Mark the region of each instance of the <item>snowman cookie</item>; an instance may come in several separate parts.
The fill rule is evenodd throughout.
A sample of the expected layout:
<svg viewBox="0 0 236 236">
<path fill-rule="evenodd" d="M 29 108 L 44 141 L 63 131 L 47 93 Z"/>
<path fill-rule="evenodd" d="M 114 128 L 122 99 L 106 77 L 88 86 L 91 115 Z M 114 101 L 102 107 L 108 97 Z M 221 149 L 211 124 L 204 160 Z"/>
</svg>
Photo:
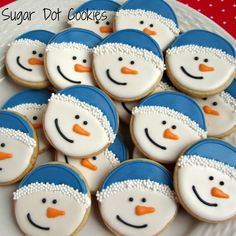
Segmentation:
<svg viewBox="0 0 236 236">
<path fill-rule="evenodd" d="M 48 100 L 51 96 L 51 92 L 48 90 L 26 90 L 21 92 L 20 92 L 12 97 L 3 105 L 2 109 L 10 111 L 16 112 L 26 117 L 32 124 L 32 125 L 36 131 L 39 141 L 39 152 L 41 153 L 47 150 L 50 146 L 46 138 L 45 137 L 42 125 L 42 118 L 44 114 Z"/>
<path fill-rule="evenodd" d="M 33 30 L 35 31 L 30 31 L 22 35 L 15 39 L 15 41 L 11 43 L 7 52 L 5 62 L 7 71 L 10 76 L 14 81 L 23 86 L 37 89 L 44 88 L 48 87 L 49 83 L 44 68 L 44 61 L 43 59 L 46 46 L 50 40 L 54 35 L 54 34 L 48 31 L 44 30 Z"/>
<path fill-rule="evenodd" d="M 99 203 L 99 209 L 104 222 L 113 233 L 119 235 L 139 236 L 146 235 L 156 235 L 165 229 L 175 217 L 178 208 L 172 183 L 172 178 L 168 171 L 162 166 L 154 162 L 142 159 L 125 162 L 110 173 L 106 178 L 101 186 L 97 196 Z"/>
<path fill-rule="evenodd" d="M 13 193 L 15 215 L 18 226 L 25 235 L 49 236 L 68 235 L 77 235 L 77 234 L 86 222 L 90 211 L 90 207 L 91 203 L 90 194 L 86 185 L 85 181 L 82 176 L 68 165 L 57 163 L 48 163 L 33 170 L 30 174 L 25 177 L 14 194 Z"/>
<path fill-rule="evenodd" d="M 156 161 L 167 164 L 175 162 L 179 154 L 189 145 L 206 137 L 207 133 L 205 121 L 203 113 L 195 101 L 191 98 L 181 93 L 175 92 L 161 92 L 150 96 L 141 101 L 132 111 L 131 125 L 130 126 L 132 138 L 135 144 L 144 155 Z"/>
<path fill-rule="evenodd" d="M 192 146 L 181 155 L 177 162 L 174 176 L 175 186 L 179 199 L 183 206 L 189 213 L 197 218 L 197 219 L 211 223 L 215 223 L 225 221 L 236 216 L 236 168 L 236 148 L 223 141 L 215 139 L 207 139 L 197 143 Z"/>
<path fill-rule="evenodd" d="M 49 79 L 52 84 L 58 89 L 63 89 L 70 86 L 82 84 L 89 85 L 96 85 L 92 73 L 91 64 L 92 54 L 92 50 L 97 44 L 101 42 L 102 38 L 91 31 L 82 29 L 70 28 L 58 34 L 51 40 L 46 48 L 45 68 Z"/>
<path fill-rule="evenodd" d="M 172 41 L 178 36 L 180 32 L 176 16 L 174 12 L 170 6 L 164 1 L 160 0 L 148 0 L 148 4 L 146 0 L 137 0 L 135 1 L 131 0 L 124 3 L 116 14 L 115 21 L 115 26 L 114 26 L 117 31 L 124 29 L 135 29 L 140 30 L 151 36 L 160 46 L 161 50 L 165 50 Z"/>
<path fill-rule="evenodd" d="M 177 38 L 167 51 L 166 56 L 167 72 L 174 85 L 180 90 L 192 96 L 200 97 L 200 98 L 217 94 L 227 88 L 233 80 L 236 75 L 236 56 L 234 48 L 230 43 L 220 36 L 214 33 L 204 30 L 190 30 L 189 32 L 183 33 Z"/>
<path fill-rule="evenodd" d="M 209 97 L 205 97 L 201 99 L 195 99 L 202 108 L 205 115 L 206 122 L 208 131 L 208 136 L 222 138 L 230 134 L 235 131 L 236 127 L 236 80 L 234 80 L 230 86 L 224 91 L 214 96 Z"/>
<path fill-rule="evenodd" d="M 100 89 L 90 86 L 81 85 L 79 86 L 73 86 L 60 91 L 56 94 L 52 94 L 47 107 L 43 122 L 46 135 L 49 141 L 54 148 L 67 156 L 71 156 L 77 158 L 86 158 L 95 156 L 105 150 L 109 145 L 113 143 L 118 129 L 118 116 L 115 108 L 109 97 L 104 94 Z"/>
<path fill-rule="evenodd" d="M 6 185 L 14 183 L 22 179 L 34 166 L 37 158 L 38 152 L 38 143 L 36 134 L 33 128 L 24 118 L 20 116 L 15 113 L 7 111 L 0 111 L 0 185 Z"/>
<path fill-rule="evenodd" d="M 88 183 L 89 189 L 92 193 L 96 192 L 104 179 L 109 173 L 113 169 L 119 165 L 122 162 L 128 159 L 128 152 L 120 136 L 118 134 L 113 144 L 109 146 L 109 148 L 104 151 L 96 156 L 89 158 L 85 158 L 80 160 L 73 158 L 67 156 L 61 153 L 56 152 L 56 160 L 61 162 L 65 162 L 73 166 L 79 170 L 83 175 Z"/>
<path fill-rule="evenodd" d="M 151 93 L 159 83 L 162 77 L 165 67 L 162 54 L 158 44 L 149 36 L 141 31 L 129 29 L 128 30 L 124 30 L 114 33 L 103 40 L 101 44 L 94 49 L 93 63 L 93 67 L 95 78 L 99 86 L 105 91 L 114 99 L 120 101 L 135 101 L 140 99 Z"/>
<path fill-rule="evenodd" d="M 96 1 L 98 0 L 90 0 L 92 1 L 88 1 L 81 5 L 76 9 L 72 12 L 71 16 L 69 16 L 69 22 L 68 22 L 71 27 L 75 27 L 90 30 L 101 36 L 103 38 L 107 37 L 107 36 L 113 32 L 113 20 L 116 12 L 120 6 L 119 4 L 113 1 L 102 0 Z M 91 17 L 87 17 L 88 14 Z"/>
</svg>

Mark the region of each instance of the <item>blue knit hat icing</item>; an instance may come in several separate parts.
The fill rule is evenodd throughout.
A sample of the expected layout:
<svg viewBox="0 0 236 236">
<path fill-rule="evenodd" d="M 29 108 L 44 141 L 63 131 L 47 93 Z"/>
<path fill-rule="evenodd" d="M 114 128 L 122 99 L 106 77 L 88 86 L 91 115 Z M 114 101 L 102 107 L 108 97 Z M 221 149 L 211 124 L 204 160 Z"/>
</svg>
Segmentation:
<svg viewBox="0 0 236 236">
<path fill-rule="evenodd" d="M 84 194 L 88 193 L 87 192 L 87 188 L 85 183 L 81 176 L 75 171 L 74 170 L 69 168 L 63 164 L 45 164 L 35 169 L 29 174 L 25 177 L 18 187 L 18 189 L 29 185 L 33 183 L 46 183 L 58 185 L 62 185 L 63 184 L 81 192 Z"/>
<path fill-rule="evenodd" d="M 54 43 L 59 43 L 57 44 L 64 43 L 75 43 L 82 44 L 90 48 L 92 48 L 96 46 L 100 43 L 102 39 L 100 36 L 93 32 L 85 29 L 74 28 L 70 28 L 66 30 L 62 32 L 61 32 L 53 37 L 49 43 L 51 44 Z"/>
<path fill-rule="evenodd" d="M 232 97 L 236 99 L 236 79 L 234 79 L 230 86 L 224 91 L 228 93 L 232 96 Z"/>
<path fill-rule="evenodd" d="M 34 41 L 38 40 L 39 41 L 45 44 L 49 44 L 48 43 L 55 34 L 49 31 L 43 30 L 34 30 L 23 34 L 16 38 L 16 40 L 23 39 L 28 39 Z"/>
<path fill-rule="evenodd" d="M 139 103 L 139 107 L 146 106 L 159 106 L 169 108 L 174 110 L 188 117 L 193 121 L 200 125 L 198 126 L 205 131 L 207 130 L 203 112 L 202 111 L 198 104 L 190 97 L 181 93 L 177 92 L 161 92 L 152 95 L 144 99 Z"/>
<path fill-rule="evenodd" d="M 5 128 L 12 129 L 16 131 L 20 131 L 26 134 L 30 137 L 33 138 L 33 131 L 30 125 L 20 116 L 15 113 L 6 111 L 0 111 L 0 128 Z"/>
</svg>

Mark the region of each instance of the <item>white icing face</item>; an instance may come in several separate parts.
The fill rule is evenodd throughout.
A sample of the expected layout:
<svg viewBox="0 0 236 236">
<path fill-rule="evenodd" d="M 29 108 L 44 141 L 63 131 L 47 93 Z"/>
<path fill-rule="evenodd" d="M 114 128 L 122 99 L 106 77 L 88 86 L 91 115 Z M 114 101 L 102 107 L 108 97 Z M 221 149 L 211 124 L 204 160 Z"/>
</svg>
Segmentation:
<svg viewBox="0 0 236 236">
<path fill-rule="evenodd" d="M 147 94 L 157 84 L 163 73 L 151 63 L 144 59 L 144 58 L 133 55 L 133 56 L 126 53 L 120 53 L 118 54 L 104 54 L 100 56 L 94 54 L 93 62 L 94 68 L 93 68 L 96 75 L 98 81 L 105 90 L 112 96 L 118 99 L 125 100 L 137 100 L 138 97 L 141 98 Z"/>
<path fill-rule="evenodd" d="M 1 135 L 0 138 L 0 182 L 6 182 L 15 180 L 18 177 L 22 175 L 25 170 L 29 167 L 33 153 L 34 149 L 31 147 L 15 139 L 5 136 Z"/>
<path fill-rule="evenodd" d="M 99 152 L 103 149 L 108 145 L 108 137 L 104 129 L 101 124 L 91 113 L 84 109 L 78 107 L 72 103 L 68 102 L 61 101 L 55 100 L 51 100 L 49 104 L 45 114 L 44 123 L 44 128 L 47 135 L 53 146 L 59 151 L 64 153 L 69 156 L 78 157 L 87 157 Z"/>
<path fill-rule="evenodd" d="M 180 153 L 189 145 L 201 139 L 196 132 L 179 120 L 170 117 L 166 115 L 160 114 L 136 114 L 134 117 L 133 124 L 132 128 L 134 137 L 139 147 L 146 155 L 146 156 L 151 158 L 151 159 L 165 163 L 170 163 L 174 162 Z"/>
<path fill-rule="evenodd" d="M 87 49 L 61 48 L 54 48 L 56 49 L 51 49 L 47 52 L 46 63 L 48 73 L 53 84 L 59 89 L 63 89 L 70 86 L 82 84 L 86 85 L 90 85 L 94 86 L 95 84 L 94 79 L 92 74 L 91 63 L 91 53 Z"/>
<path fill-rule="evenodd" d="M 233 217 L 236 215 L 236 192 L 232 190 L 236 188 L 235 180 L 224 174 L 212 168 L 208 167 L 193 166 L 193 167 L 180 168 L 177 173 L 178 189 L 180 195 L 184 203 L 189 210 L 195 215 L 203 219 L 214 222 L 223 221 Z"/>
<path fill-rule="evenodd" d="M 94 32 L 103 38 L 107 37 L 107 36 L 113 32 L 113 21 L 115 13 L 114 11 L 106 11 L 106 13 L 104 14 L 106 17 L 106 19 L 102 21 L 103 20 L 98 21 L 92 20 L 85 20 L 71 21 L 70 23 L 71 27 L 75 27 L 85 29 L 90 30 Z M 96 13 L 101 11 L 99 11 L 89 11 L 89 13 L 94 14 L 98 14 Z"/>
<path fill-rule="evenodd" d="M 18 44 L 12 44 L 7 52 L 6 57 L 6 63 L 8 68 L 14 76 L 20 79 L 21 80 L 34 83 L 35 82 L 43 82 L 47 80 L 43 65 L 43 57 L 46 45 L 42 43 L 40 46 L 40 44 L 36 45 L 32 42 L 32 44 L 27 41 L 26 42 L 22 42 Z"/>
<path fill-rule="evenodd" d="M 165 228 L 169 222 L 173 219 L 176 213 L 177 209 L 177 205 L 173 200 L 166 196 L 161 193 L 154 193 L 149 190 L 139 190 L 136 189 L 132 190 L 127 190 L 113 195 L 103 200 L 100 204 L 100 211 L 105 223 L 121 235 L 137 236 L 148 235 L 155 235 Z"/>
<path fill-rule="evenodd" d="M 84 218 L 86 213 L 86 209 L 83 205 L 72 198 L 67 197 L 61 193 L 49 192 L 42 191 L 30 194 L 20 198 L 15 202 L 15 213 L 17 222 L 23 232 L 27 235 L 44 236 L 48 235 L 52 236 L 63 235 L 71 235 L 79 227 L 82 222 Z"/>
</svg>

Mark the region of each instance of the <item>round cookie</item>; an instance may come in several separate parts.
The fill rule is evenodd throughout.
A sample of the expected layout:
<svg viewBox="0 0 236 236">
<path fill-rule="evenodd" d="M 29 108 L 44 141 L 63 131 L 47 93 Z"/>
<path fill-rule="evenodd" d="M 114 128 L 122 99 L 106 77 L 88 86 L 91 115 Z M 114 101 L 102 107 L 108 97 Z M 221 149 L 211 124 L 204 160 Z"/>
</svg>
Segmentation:
<svg viewBox="0 0 236 236">
<path fill-rule="evenodd" d="M 109 146 L 109 148 L 104 151 L 96 156 L 89 158 L 85 158 L 78 161 L 78 159 L 72 158 L 56 151 L 56 160 L 61 162 L 65 162 L 68 164 L 70 164 L 79 170 L 83 175 L 88 183 L 89 189 L 92 193 L 96 192 L 104 179 L 110 172 L 122 162 L 128 159 L 128 152 L 120 136 L 118 134 L 113 144 Z"/>
<path fill-rule="evenodd" d="M 51 96 L 51 92 L 48 90 L 25 90 L 23 91 L 18 93 L 12 97 L 3 105 L 2 109 L 10 111 L 16 112 L 24 116 L 29 120 L 36 131 L 38 137 L 39 145 L 39 152 L 41 153 L 47 150 L 50 146 L 46 138 L 45 137 L 42 125 L 42 120 L 46 107 L 48 100 Z"/>
<path fill-rule="evenodd" d="M 46 135 L 49 141 L 54 148 L 66 155 L 78 158 L 86 158 L 94 156 L 100 153 L 111 144 L 113 143 L 118 129 L 118 116 L 115 108 L 109 97 L 104 94 L 101 90 L 95 87 L 83 85 L 66 88 L 58 92 L 57 94 L 52 94 L 47 107 L 43 122 Z"/>
<path fill-rule="evenodd" d="M 96 1 L 98 0 L 92 0 L 84 3 L 74 10 L 71 15 L 68 22 L 71 27 L 75 27 L 80 28 L 87 29 L 92 31 L 104 38 L 106 37 L 113 32 L 113 20 L 116 12 L 120 6 L 118 3 L 112 1 L 102 0 Z M 86 16 L 89 14 L 90 18 Z"/>
<path fill-rule="evenodd" d="M 183 206 L 189 213 L 197 218 L 197 219 L 211 223 L 216 223 L 225 221 L 236 216 L 236 192 L 234 191 L 236 187 L 236 148 L 223 141 L 215 139 L 206 139 L 195 144 L 182 153 L 176 164 L 174 179 L 175 181 L 175 186 L 179 199 Z"/>
<path fill-rule="evenodd" d="M 23 34 L 15 39 L 15 41 L 11 43 L 8 50 L 6 54 L 5 63 L 7 71 L 11 78 L 16 82 L 21 85 L 26 87 L 39 89 L 49 87 L 49 82 L 46 75 L 43 64 L 44 64 L 43 57 L 46 46 L 50 40 L 54 35 L 54 34 L 48 31 L 44 30 L 34 30 Z"/>
<path fill-rule="evenodd" d="M 162 54 L 158 44 L 149 36 L 141 31 L 128 29 L 129 30 L 124 30 L 114 33 L 103 40 L 101 44 L 94 49 L 93 64 L 93 69 L 95 77 L 99 86 L 109 94 L 114 99 L 120 101 L 135 101 L 140 99 L 151 93 L 159 83 L 162 77 L 165 67 Z"/>
<path fill-rule="evenodd" d="M 36 134 L 33 128 L 24 118 L 17 114 L 12 112 L 6 111 L 0 111 L 0 185 L 7 185 L 12 184 L 22 179 L 34 166 L 37 158 L 38 152 L 38 143 Z"/>
<path fill-rule="evenodd" d="M 144 155 L 156 161 L 167 164 L 175 162 L 179 154 L 189 145 L 202 139 L 206 138 L 207 134 L 205 121 L 203 113 L 195 101 L 190 97 L 178 92 L 161 92 L 150 96 L 141 101 L 137 107 L 133 108 L 130 127 L 132 138 L 135 144 Z"/>
<path fill-rule="evenodd" d="M 220 138 L 222 138 L 229 135 L 235 131 L 236 127 L 236 80 L 234 80 L 230 86 L 224 91 L 214 96 L 202 98 L 203 99 L 195 99 L 198 103 L 202 108 L 202 109 L 205 114 L 206 124 L 207 124 L 208 136 Z"/>
<path fill-rule="evenodd" d="M 89 192 L 85 181 L 81 175 L 73 169 L 72 169 L 67 165 L 59 163 L 48 163 L 33 170 L 30 174 L 25 177 L 14 194 L 13 193 L 15 215 L 17 223 L 22 232 L 27 235 L 47 236 L 68 235 L 76 235 L 81 229 L 86 222 L 90 211 L 91 201 Z"/>
<path fill-rule="evenodd" d="M 49 79 L 52 84 L 58 89 L 63 89 L 70 86 L 82 84 L 89 85 L 96 85 L 92 74 L 91 62 L 92 58 L 92 50 L 97 44 L 101 42 L 102 38 L 91 31 L 86 30 L 82 29 L 70 28 L 56 35 L 51 40 L 46 48 L 45 68 Z"/>
<path fill-rule="evenodd" d="M 174 39 L 178 36 L 180 32 L 177 19 L 175 14 L 171 7 L 164 1 L 160 0 L 148 0 L 148 5 L 146 0 L 130 0 L 121 6 L 119 10 L 116 14 L 115 21 L 115 26 L 114 26 L 117 31 L 125 29 L 135 29 L 140 30 L 151 36 L 159 45 L 162 51 L 164 51 Z"/>
<path fill-rule="evenodd" d="M 167 51 L 166 55 L 167 73 L 175 86 L 180 90 L 192 96 L 200 97 L 200 98 L 217 94 L 227 88 L 233 80 L 236 75 L 236 66 L 235 51 L 232 45 L 222 37 L 214 33 L 204 30 L 191 30 L 181 34 L 174 42 Z"/>
<path fill-rule="evenodd" d="M 125 162 L 110 173 L 106 178 L 101 186 L 97 196 L 99 203 L 99 209 L 104 222 L 107 226 L 114 234 L 134 236 L 149 235 L 156 235 L 165 229 L 168 224 L 175 218 L 178 208 L 172 184 L 172 178 L 168 171 L 163 166 L 147 160 L 139 159 Z"/>
</svg>

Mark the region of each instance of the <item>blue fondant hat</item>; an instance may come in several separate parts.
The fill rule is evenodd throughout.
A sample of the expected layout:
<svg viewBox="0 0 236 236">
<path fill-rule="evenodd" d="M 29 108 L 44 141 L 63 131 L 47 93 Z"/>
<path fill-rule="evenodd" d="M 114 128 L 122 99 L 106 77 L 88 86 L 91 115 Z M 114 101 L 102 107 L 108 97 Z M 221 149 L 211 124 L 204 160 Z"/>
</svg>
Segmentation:
<svg viewBox="0 0 236 236">
<path fill-rule="evenodd" d="M 167 75 L 167 73 L 163 73 L 163 78 L 162 76 L 161 82 L 165 83 L 170 86 L 174 87 L 172 83 Z"/>
<path fill-rule="evenodd" d="M 62 32 L 61 32 L 53 37 L 49 43 L 59 43 L 57 44 L 64 43 L 75 43 L 82 44 L 90 48 L 92 48 L 94 47 L 101 42 L 102 38 L 100 36 L 93 32 L 88 30 L 75 28 L 70 28 L 66 30 Z"/>
<path fill-rule="evenodd" d="M 234 79 L 230 86 L 224 91 L 228 93 L 232 96 L 232 97 L 236 99 L 236 79 Z"/>
<path fill-rule="evenodd" d="M 29 185 L 33 183 L 46 183 L 58 185 L 62 185 L 63 184 L 73 188 L 74 189 L 85 194 L 87 193 L 87 189 L 86 185 L 84 181 L 78 173 L 72 169 L 68 168 L 66 165 L 62 164 L 48 164 L 35 168 L 31 173 L 26 176 L 20 184 L 18 188 L 18 189 Z"/>
<path fill-rule="evenodd" d="M 43 30 L 34 30 L 23 34 L 16 38 L 16 40 L 23 39 L 28 39 L 34 41 L 38 40 L 39 41 L 45 44 L 49 44 L 48 43 L 55 34 L 49 31 Z"/>
</svg>

